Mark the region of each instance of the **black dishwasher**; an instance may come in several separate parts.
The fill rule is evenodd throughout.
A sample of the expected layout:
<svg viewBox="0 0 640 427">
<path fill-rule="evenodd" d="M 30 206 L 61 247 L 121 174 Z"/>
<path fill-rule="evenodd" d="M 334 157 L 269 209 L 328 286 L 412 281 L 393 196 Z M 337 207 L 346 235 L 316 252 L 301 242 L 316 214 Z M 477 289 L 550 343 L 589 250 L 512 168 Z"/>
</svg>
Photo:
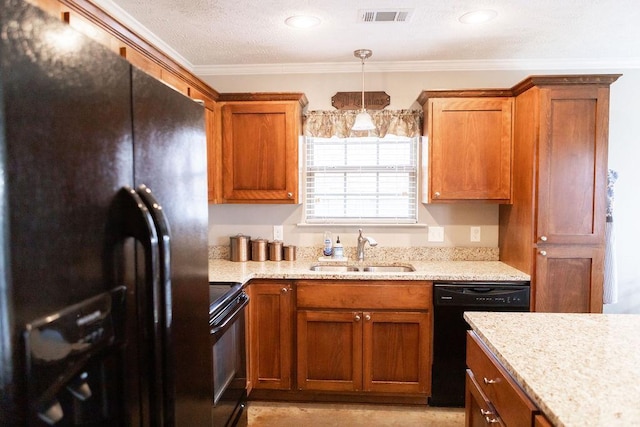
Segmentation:
<svg viewBox="0 0 640 427">
<path fill-rule="evenodd" d="M 434 316 L 432 376 L 432 386 L 429 404 L 433 406 L 459 407 L 464 406 L 465 373 L 466 365 L 466 332 L 469 327 L 463 317 L 464 311 L 525 312 L 529 311 L 530 297 L 530 289 L 529 282 L 435 282 L 433 292 Z"/>
</svg>

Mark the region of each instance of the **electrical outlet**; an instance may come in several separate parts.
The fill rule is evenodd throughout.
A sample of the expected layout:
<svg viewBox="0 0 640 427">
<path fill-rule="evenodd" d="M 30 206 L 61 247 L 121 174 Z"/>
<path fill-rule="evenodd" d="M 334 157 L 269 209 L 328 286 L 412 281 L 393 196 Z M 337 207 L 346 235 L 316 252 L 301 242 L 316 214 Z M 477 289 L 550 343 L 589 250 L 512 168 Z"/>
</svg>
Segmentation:
<svg viewBox="0 0 640 427">
<path fill-rule="evenodd" d="M 284 240 L 283 235 L 283 226 L 281 225 L 274 225 L 273 228 L 273 240 L 279 241 L 283 241 Z"/>
<path fill-rule="evenodd" d="M 431 242 L 444 242 L 444 227 L 438 226 L 429 226 L 428 229 L 428 241 Z"/>
<path fill-rule="evenodd" d="M 473 242 L 480 242 L 481 240 L 481 227 L 477 226 L 474 226 L 470 227 L 470 241 Z"/>
</svg>

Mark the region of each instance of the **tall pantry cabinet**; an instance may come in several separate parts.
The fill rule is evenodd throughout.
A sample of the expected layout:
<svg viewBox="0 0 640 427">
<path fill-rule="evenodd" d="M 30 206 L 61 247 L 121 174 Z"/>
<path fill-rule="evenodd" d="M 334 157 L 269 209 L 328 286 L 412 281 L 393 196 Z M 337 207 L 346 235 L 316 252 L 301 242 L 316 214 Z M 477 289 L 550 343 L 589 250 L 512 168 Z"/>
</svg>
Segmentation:
<svg viewBox="0 0 640 427">
<path fill-rule="evenodd" d="M 532 310 L 543 312 L 602 312 L 602 305 L 607 168 L 609 100 L 609 87 L 620 75 L 577 75 L 573 76 L 534 76 L 528 78 L 513 88 L 515 100 L 513 167 L 512 182 L 512 204 L 500 206 L 499 244 L 501 261 L 532 275 Z"/>
</svg>

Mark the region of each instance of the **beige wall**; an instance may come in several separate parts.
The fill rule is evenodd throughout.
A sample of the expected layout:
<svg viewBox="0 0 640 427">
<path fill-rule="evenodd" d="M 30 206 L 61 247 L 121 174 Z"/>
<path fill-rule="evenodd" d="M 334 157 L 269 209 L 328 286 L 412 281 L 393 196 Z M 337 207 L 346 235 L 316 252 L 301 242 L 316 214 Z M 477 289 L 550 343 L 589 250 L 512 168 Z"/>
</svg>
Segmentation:
<svg viewBox="0 0 640 427">
<path fill-rule="evenodd" d="M 389 109 L 419 108 L 415 101 L 422 90 L 476 88 L 509 88 L 529 75 L 542 74 L 620 73 L 625 74 L 611 87 L 609 165 L 620 174 L 615 188 L 616 198 L 614 217 L 616 229 L 619 279 L 621 291 L 620 303 L 605 307 L 606 311 L 629 311 L 640 312 L 640 264 L 637 246 L 640 236 L 640 205 L 635 188 L 640 181 L 640 169 L 637 165 L 640 154 L 640 147 L 637 126 L 640 115 L 640 70 L 622 70 L 614 69 L 561 72 L 540 70 L 488 71 L 448 71 L 409 73 L 382 73 L 366 72 L 366 90 L 385 91 L 391 98 Z M 446 239 L 444 243 L 431 243 L 427 241 L 427 227 L 365 227 L 367 233 L 386 246 L 497 246 L 498 210 L 495 205 L 421 205 L 418 218 L 422 224 L 444 226 Z M 285 243 L 305 246 L 321 244 L 322 231 L 327 229 L 340 236 L 345 246 L 355 246 L 356 227 L 298 227 L 302 213 L 302 206 L 210 205 L 210 219 L 209 240 L 212 245 L 228 244 L 230 236 L 240 232 L 256 237 L 271 238 L 273 224 L 285 224 Z M 331 96 L 340 91 L 352 91 L 361 89 L 361 73 L 322 74 L 219 76 L 200 76 L 219 92 L 264 92 L 275 91 L 305 92 L 309 100 L 308 110 L 330 110 Z M 482 226 L 482 241 L 478 244 L 469 242 L 469 226 Z"/>
</svg>

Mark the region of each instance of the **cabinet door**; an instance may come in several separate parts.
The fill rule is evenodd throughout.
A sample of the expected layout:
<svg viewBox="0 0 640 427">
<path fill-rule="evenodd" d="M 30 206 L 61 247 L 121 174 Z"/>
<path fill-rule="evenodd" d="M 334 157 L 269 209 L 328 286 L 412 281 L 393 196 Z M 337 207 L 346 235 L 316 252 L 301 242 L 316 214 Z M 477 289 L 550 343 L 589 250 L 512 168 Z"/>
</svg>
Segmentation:
<svg viewBox="0 0 640 427">
<path fill-rule="evenodd" d="M 268 284 L 256 283 L 250 285 L 249 333 L 250 337 L 249 348 L 249 367 L 251 386 L 257 389 L 274 389 L 289 390 L 291 386 L 292 340 L 292 307 L 291 288 L 288 282 L 281 282 Z"/>
<path fill-rule="evenodd" d="M 600 87 L 573 87 L 569 88 L 543 88 L 540 93 L 540 129 L 537 204 L 537 240 L 549 243 L 576 244 L 603 244 L 606 204 L 608 120 L 609 89 Z"/>
<path fill-rule="evenodd" d="M 440 98 L 430 99 L 428 103 L 429 168 L 429 186 L 428 201 L 480 200 L 500 202 L 509 202 L 511 195 L 511 173 L 512 119 L 513 99 L 506 98 Z"/>
<path fill-rule="evenodd" d="M 365 391 L 401 393 L 428 393 L 431 382 L 430 377 L 430 322 L 428 313 L 414 312 L 363 312 L 363 378 Z"/>
<path fill-rule="evenodd" d="M 223 198 L 225 202 L 246 203 L 298 203 L 298 140 L 300 116 L 297 102 L 242 102 L 225 104 L 222 108 L 222 165 Z"/>
<path fill-rule="evenodd" d="M 597 246 L 575 246 L 539 245 L 536 257 L 536 272 L 533 285 L 534 291 L 534 311 L 545 312 L 602 312 L 602 305 L 604 252 L 602 248 Z"/>
<path fill-rule="evenodd" d="M 314 311 L 300 310 L 297 314 L 297 350 L 298 364 L 297 375 L 298 389 L 303 390 L 346 391 L 357 391 L 362 390 L 362 313 L 347 311 Z"/>
</svg>

